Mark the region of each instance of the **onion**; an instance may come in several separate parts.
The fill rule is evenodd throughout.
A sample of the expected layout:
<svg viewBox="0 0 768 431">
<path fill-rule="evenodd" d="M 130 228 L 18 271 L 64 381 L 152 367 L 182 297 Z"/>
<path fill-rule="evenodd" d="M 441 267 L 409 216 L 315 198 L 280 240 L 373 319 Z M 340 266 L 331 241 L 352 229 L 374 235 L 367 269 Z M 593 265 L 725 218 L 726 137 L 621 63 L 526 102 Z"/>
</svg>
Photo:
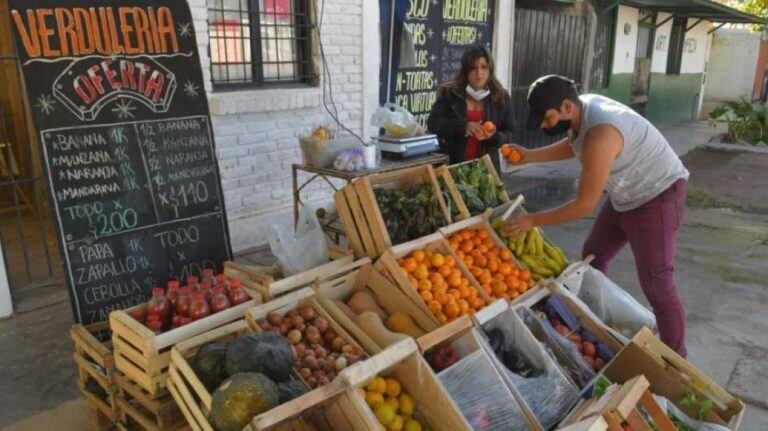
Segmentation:
<svg viewBox="0 0 768 431">
<path fill-rule="evenodd" d="M 305 321 L 301 316 L 296 316 L 291 318 L 291 324 L 295 329 L 299 329 L 304 325 Z"/>
<path fill-rule="evenodd" d="M 318 368 L 318 362 L 317 360 L 314 356 L 308 355 L 303 358 L 303 365 L 307 368 L 313 369 L 313 370 Z"/>
<path fill-rule="evenodd" d="M 339 337 L 335 337 L 332 341 L 331 343 L 331 347 L 333 351 L 337 352 L 341 352 L 343 348 L 346 343 L 343 338 Z"/>
<path fill-rule="evenodd" d="M 299 343 L 294 346 L 293 346 L 298 357 L 303 358 L 305 355 L 306 350 L 306 346 L 302 343 Z"/>
<path fill-rule="evenodd" d="M 311 320 L 315 318 L 317 314 L 314 309 L 310 306 L 305 306 L 300 309 L 300 314 L 303 319 L 307 321 Z M 321 332 L 323 332 L 322 329 Z"/>
<path fill-rule="evenodd" d="M 266 331 L 270 331 L 271 327 L 271 326 L 270 322 L 265 319 L 262 319 L 258 321 L 258 325 L 261 330 Z"/>
<path fill-rule="evenodd" d="M 273 312 L 268 313 L 267 318 L 270 324 L 276 326 L 282 323 L 282 316 L 278 313 L 273 311 Z"/>
<path fill-rule="evenodd" d="M 346 358 L 342 356 L 338 358 L 337 358 L 334 365 L 337 372 L 342 370 L 348 366 L 348 362 Z"/>
<path fill-rule="evenodd" d="M 305 379 L 307 383 L 311 388 L 315 388 L 317 384 L 317 379 L 313 376 L 308 377 L 310 378 Z"/>
<path fill-rule="evenodd" d="M 359 361 L 360 361 L 361 357 L 357 355 L 353 354 L 347 355 L 348 365 L 351 365 Z"/>
<path fill-rule="evenodd" d="M 300 342 L 302 338 L 302 335 L 300 331 L 296 329 L 292 329 L 294 330 L 289 331 L 286 337 L 289 343 L 292 344 L 296 344 Z"/>
<path fill-rule="evenodd" d="M 327 354 L 327 352 L 325 348 L 320 346 L 315 349 L 316 357 L 319 359 L 326 358 Z"/>
<path fill-rule="evenodd" d="M 328 330 L 323 332 L 323 338 L 327 343 L 331 343 L 333 339 L 335 339 L 337 335 L 332 329 L 328 329 Z"/>
<path fill-rule="evenodd" d="M 308 368 L 301 368 L 299 372 L 300 375 L 302 379 L 306 380 L 305 381 L 312 375 L 312 371 Z"/>
<path fill-rule="evenodd" d="M 278 328 L 278 331 L 281 335 L 286 336 L 289 331 L 289 326 L 285 324 L 280 324 Z"/>
<path fill-rule="evenodd" d="M 321 333 L 325 333 L 329 326 L 328 322 L 325 318 L 321 317 L 317 317 L 312 323 Z"/>
<path fill-rule="evenodd" d="M 356 353 L 355 350 L 356 350 L 354 346 L 350 344 L 345 344 L 342 348 L 341 352 L 347 354 L 351 354 Z"/>
<path fill-rule="evenodd" d="M 310 326 L 306 328 L 305 333 L 306 339 L 311 343 L 316 343 L 320 342 L 321 338 L 319 330 L 314 326 Z"/>
<path fill-rule="evenodd" d="M 299 316 L 299 310 L 297 309 L 293 309 L 287 313 L 287 317 L 290 318 L 292 318 L 296 316 Z"/>
</svg>

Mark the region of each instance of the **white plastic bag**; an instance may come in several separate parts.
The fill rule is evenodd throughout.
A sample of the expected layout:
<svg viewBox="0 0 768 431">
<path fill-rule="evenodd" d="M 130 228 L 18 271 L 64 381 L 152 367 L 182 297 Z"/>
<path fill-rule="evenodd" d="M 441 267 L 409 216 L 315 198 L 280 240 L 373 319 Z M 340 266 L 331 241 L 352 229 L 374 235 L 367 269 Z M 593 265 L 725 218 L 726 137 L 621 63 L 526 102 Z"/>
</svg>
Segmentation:
<svg viewBox="0 0 768 431">
<path fill-rule="evenodd" d="M 278 259 L 283 268 L 283 275 L 286 277 L 310 269 L 328 262 L 330 258 L 326 244 L 325 236 L 319 222 L 307 204 L 300 208 L 300 219 L 295 233 L 290 227 L 283 225 L 272 225 L 267 230 L 267 235 L 271 251 Z"/>
<path fill-rule="evenodd" d="M 405 138 L 414 136 L 419 132 L 420 126 L 413 115 L 405 109 L 392 103 L 386 103 L 377 110 L 372 116 L 370 124 L 379 128 L 384 128 L 387 136 L 395 138 Z"/>
<path fill-rule="evenodd" d="M 594 314 L 609 326 L 617 330 L 626 337 L 631 338 L 641 329 L 645 326 L 652 330 L 656 331 L 656 320 L 654 314 L 637 301 L 628 293 L 614 283 L 600 271 L 589 266 L 585 271 L 579 271 L 564 280 L 563 285 L 585 303 Z"/>
</svg>

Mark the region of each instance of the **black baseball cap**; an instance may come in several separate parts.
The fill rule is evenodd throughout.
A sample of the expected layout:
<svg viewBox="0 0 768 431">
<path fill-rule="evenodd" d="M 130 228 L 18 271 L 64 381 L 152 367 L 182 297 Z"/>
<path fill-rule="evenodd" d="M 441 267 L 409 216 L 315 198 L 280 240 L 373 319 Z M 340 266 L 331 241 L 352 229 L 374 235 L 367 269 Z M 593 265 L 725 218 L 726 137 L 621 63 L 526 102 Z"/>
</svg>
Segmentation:
<svg viewBox="0 0 768 431">
<path fill-rule="evenodd" d="M 539 78 L 530 85 L 527 98 L 527 102 L 529 107 L 529 113 L 527 121 L 527 130 L 536 130 L 541 127 L 541 123 L 548 109 L 559 109 L 563 101 L 570 98 L 578 97 L 579 93 L 573 80 L 559 75 L 547 75 Z"/>
</svg>

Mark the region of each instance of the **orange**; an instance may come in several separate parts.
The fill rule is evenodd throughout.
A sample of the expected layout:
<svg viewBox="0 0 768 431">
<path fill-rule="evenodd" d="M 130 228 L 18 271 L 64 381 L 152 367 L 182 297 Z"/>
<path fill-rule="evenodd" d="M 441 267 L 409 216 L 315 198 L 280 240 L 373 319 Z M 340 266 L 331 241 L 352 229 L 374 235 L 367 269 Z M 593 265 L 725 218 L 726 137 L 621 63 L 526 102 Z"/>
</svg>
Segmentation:
<svg viewBox="0 0 768 431">
<path fill-rule="evenodd" d="M 461 299 L 461 295 L 459 291 L 456 289 L 449 289 L 447 292 L 448 295 L 452 297 L 455 300 Z M 449 300 L 450 302 L 450 297 Z"/>
<path fill-rule="evenodd" d="M 460 246 L 460 241 L 456 241 L 452 239 L 452 240 L 449 241 L 449 244 L 454 251 L 458 250 Z"/>
<path fill-rule="evenodd" d="M 436 317 L 440 324 L 445 324 L 448 322 L 448 318 L 447 317 L 444 313 L 440 312 L 441 313 L 437 313 Z"/>
<path fill-rule="evenodd" d="M 430 291 L 433 287 L 431 282 L 427 279 L 423 279 L 419 281 L 418 290 L 423 291 Z"/>
<path fill-rule="evenodd" d="M 455 274 L 451 274 L 451 275 L 448 280 L 448 283 L 449 287 L 453 288 L 457 288 L 462 285 L 461 284 L 461 278 L 462 278 L 459 274 L 458 276 Z"/>
<path fill-rule="evenodd" d="M 493 280 L 492 275 L 491 277 L 488 273 L 484 273 L 480 276 L 479 281 L 480 283 L 484 285 L 486 285 L 490 284 Z"/>
<path fill-rule="evenodd" d="M 473 316 L 476 312 L 476 310 L 471 308 L 470 308 L 467 313 L 468 316 Z"/>
<path fill-rule="evenodd" d="M 471 269 L 470 271 L 475 278 L 478 278 L 482 276 L 483 272 L 482 268 L 476 266 L 472 268 Z"/>
<path fill-rule="evenodd" d="M 420 293 L 420 295 L 422 299 L 425 303 L 428 303 L 433 300 L 433 295 L 431 291 L 427 290 L 422 290 Z"/>
<path fill-rule="evenodd" d="M 462 277 L 461 282 L 461 286 L 459 287 L 468 287 L 470 286 L 470 282 L 468 278 Z"/>
<path fill-rule="evenodd" d="M 460 269 L 456 268 L 452 268 L 451 276 L 461 277 L 462 275 L 462 273 Z"/>
<path fill-rule="evenodd" d="M 483 290 L 486 294 L 490 296 L 492 293 L 492 289 L 489 284 L 486 284 L 482 285 Z"/>
<path fill-rule="evenodd" d="M 497 272 L 497 273 L 494 274 L 493 279 L 496 281 L 504 281 L 505 277 L 503 274 Z"/>
<path fill-rule="evenodd" d="M 529 288 L 528 285 L 521 281 L 516 290 L 520 293 L 525 293 L 528 289 Z"/>
<path fill-rule="evenodd" d="M 456 262 L 454 258 L 451 256 L 445 256 L 445 265 L 443 266 L 447 266 L 451 268 L 455 267 Z"/>
<path fill-rule="evenodd" d="M 470 240 L 465 240 L 461 243 L 460 250 L 465 253 L 469 253 L 474 249 L 474 245 L 476 245 Z"/>
<path fill-rule="evenodd" d="M 428 307 L 432 313 L 436 314 L 441 312 L 442 308 L 442 304 L 435 300 L 432 300 L 427 303 Z"/>
<path fill-rule="evenodd" d="M 428 278 L 429 276 L 429 271 L 426 265 L 422 263 L 419 263 L 414 274 L 416 278 L 420 280 L 424 280 Z"/>
<path fill-rule="evenodd" d="M 433 294 L 442 293 L 446 293 L 448 288 L 448 286 L 446 282 L 442 281 L 433 285 L 432 292 Z"/>
<path fill-rule="evenodd" d="M 495 131 L 495 127 L 494 123 L 490 121 L 487 121 L 483 123 L 483 127 L 486 132 L 488 133 L 492 133 Z"/>
<path fill-rule="evenodd" d="M 460 311 L 461 315 L 466 314 L 470 307 L 469 308 L 469 304 L 466 300 L 462 299 L 458 301 L 457 301 Z"/>
<path fill-rule="evenodd" d="M 438 269 L 439 274 L 444 279 L 449 278 L 452 272 L 452 269 L 447 265 L 448 264 L 444 265 Z"/>
<path fill-rule="evenodd" d="M 476 288 L 472 287 L 470 287 L 469 293 L 470 291 L 469 298 L 473 298 L 478 296 L 478 291 Z"/>
<path fill-rule="evenodd" d="M 459 314 L 460 310 L 459 305 L 455 302 L 450 302 L 444 305 L 444 312 L 445 314 L 448 318 L 455 317 Z"/>
<path fill-rule="evenodd" d="M 520 280 L 527 281 L 531 279 L 531 276 L 530 271 L 526 270 L 521 270 L 519 276 Z"/>
<path fill-rule="evenodd" d="M 520 274 L 520 270 L 516 267 L 515 268 L 513 263 L 513 269 L 511 275 L 517 278 L 518 278 Z"/>
<path fill-rule="evenodd" d="M 435 267 L 442 267 L 445 263 L 445 259 L 443 255 L 439 253 L 435 253 L 431 258 L 432 265 Z"/>
<path fill-rule="evenodd" d="M 462 286 L 457 289 L 460 295 L 460 298 L 466 298 L 470 296 L 470 291 L 471 289 L 467 286 L 462 285 Z"/>
<path fill-rule="evenodd" d="M 463 230 L 462 233 L 462 237 L 466 240 L 471 238 L 474 236 L 474 232 L 470 230 Z"/>
<path fill-rule="evenodd" d="M 488 238 L 489 236 L 488 232 L 487 231 L 483 229 L 479 229 L 478 231 L 477 229 L 476 235 L 482 239 Z"/>
<path fill-rule="evenodd" d="M 470 256 L 469 256 L 464 259 L 465 266 L 472 267 L 474 266 L 474 258 Z"/>
<path fill-rule="evenodd" d="M 413 273 L 416 269 L 417 267 L 417 263 L 414 258 L 409 257 L 405 259 L 404 258 L 403 264 L 402 266 L 405 271 L 409 273 Z"/>
<path fill-rule="evenodd" d="M 512 275 L 511 275 L 505 278 L 505 280 L 506 284 L 511 287 L 517 286 L 519 282 L 519 280 L 515 277 Z"/>
<path fill-rule="evenodd" d="M 491 273 L 495 273 L 497 272 L 499 268 L 499 264 L 497 260 L 493 259 L 489 259 L 489 261 L 487 267 L 491 272 Z"/>
<path fill-rule="evenodd" d="M 473 237 L 471 240 L 474 245 L 477 246 L 481 245 L 483 242 L 483 240 L 481 238 L 477 237 Z"/>
<path fill-rule="evenodd" d="M 434 272 L 430 274 L 429 279 L 429 280 L 433 285 L 440 282 L 444 281 L 444 279 L 442 275 L 438 272 Z"/>
<path fill-rule="evenodd" d="M 419 263 L 423 262 L 426 256 L 425 255 L 425 251 L 423 250 L 415 250 L 411 255 L 416 262 Z"/>
<path fill-rule="evenodd" d="M 509 294 L 510 298 L 513 299 L 517 298 L 520 294 L 518 291 L 511 291 Z"/>
<path fill-rule="evenodd" d="M 485 254 L 489 252 L 489 249 L 485 244 L 481 244 L 476 247 L 476 248 L 480 253 Z"/>
<path fill-rule="evenodd" d="M 466 257 L 465 253 L 460 250 L 456 252 L 457 257 L 462 260 Z"/>
<path fill-rule="evenodd" d="M 504 282 L 498 281 L 493 285 L 492 291 L 494 296 L 499 296 L 503 294 L 507 291 L 507 286 Z"/>
<path fill-rule="evenodd" d="M 501 251 L 500 256 L 501 260 L 505 262 L 510 262 L 512 259 L 512 255 L 510 250 L 506 249 Z"/>
<path fill-rule="evenodd" d="M 478 267 L 483 268 L 487 267 L 488 262 L 487 258 L 481 255 L 477 257 L 476 256 L 474 264 Z"/>
<path fill-rule="evenodd" d="M 512 267 L 509 263 L 503 263 L 499 265 L 499 273 L 505 276 L 509 276 L 512 272 Z"/>
<path fill-rule="evenodd" d="M 512 149 L 508 144 L 506 144 L 501 147 L 501 151 L 502 155 L 506 158 L 511 154 L 513 150 Z"/>
<path fill-rule="evenodd" d="M 470 302 L 470 305 L 472 309 L 478 310 L 485 306 L 485 302 L 482 298 L 476 297 L 478 298 L 472 298 Z"/>
<path fill-rule="evenodd" d="M 402 267 L 404 266 L 404 259 L 402 258 L 398 258 L 400 259 L 396 259 L 398 260 L 396 261 L 399 266 Z"/>
<path fill-rule="evenodd" d="M 511 150 L 508 156 L 507 155 L 507 160 L 512 163 L 518 163 L 522 161 L 522 155 L 519 151 L 515 150 Z"/>
<path fill-rule="evenodd" d="M 438 302 L 440 304 L 444 305 L 448 302 L 450 297 L 445 293 L 438 293 L 434 295 L 434 300 Z"/>
<path fill-rule="evenodd" d="M 427 259 L 431 259 L 435 252 L 433 250 L 429 249 L 425 249 L 424 251 L 426 260 Z"/>
</svg>

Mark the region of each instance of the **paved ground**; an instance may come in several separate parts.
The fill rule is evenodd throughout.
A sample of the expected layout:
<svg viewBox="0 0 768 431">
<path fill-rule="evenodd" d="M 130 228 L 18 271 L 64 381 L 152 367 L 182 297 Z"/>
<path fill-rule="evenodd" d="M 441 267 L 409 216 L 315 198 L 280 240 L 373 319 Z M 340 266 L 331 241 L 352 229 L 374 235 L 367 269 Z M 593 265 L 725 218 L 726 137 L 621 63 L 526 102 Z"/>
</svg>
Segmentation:
<svg viewBox="0 0 768 431">
<path fill-rule="evenodd" d="M 680 234 L 677 258 L 677 279 L 679 288 L 688 308 L 688 342 L 691 361 L 718 382 L 749 403 L 741 429 L 748 431 L 768 431 L 768 313 L 764 310 L 768 300 L 766 285 L 768 278 L 768 215 L 738 212 L 725 208 L 696 208 L 690 210 Z M 53 429 L 58 431 L 81 430 L 87 426 L 86 405 L 78 400 L 67 332 L 72 320 L 68 302 L 59 302 L 0 322 L 0 397 L 0 429 L 14 431 Z M 537 168 L 524 173 L 535 178 L 509 177 L 505 179 L 511 192 L 525 190 L 529 210 L 565 201 L 573 192 L 578 165 L 539 167 L 543 174 L 535 179 Z M 706 143 L 715 132 L 699 123 L 665 128 L 664 133 L 680 153 L 688 152 L 694 145 Z M 588 218 L 568 225 L 547 229 L 549 236 L 571 256 L 578 256 L 581 244 L 593 220 Z M 642 302 L 646 303 L 638 284 L 631 255 L 625 250 L 617 258 L 610 272 L 610 277 Z M 768 169 L 764 168 L 745 180 L 745 186 L 768 184 Z M 694 178 L 706 178 L 708 170 L 694 163 L 690 167 Z"/>
</svg>

